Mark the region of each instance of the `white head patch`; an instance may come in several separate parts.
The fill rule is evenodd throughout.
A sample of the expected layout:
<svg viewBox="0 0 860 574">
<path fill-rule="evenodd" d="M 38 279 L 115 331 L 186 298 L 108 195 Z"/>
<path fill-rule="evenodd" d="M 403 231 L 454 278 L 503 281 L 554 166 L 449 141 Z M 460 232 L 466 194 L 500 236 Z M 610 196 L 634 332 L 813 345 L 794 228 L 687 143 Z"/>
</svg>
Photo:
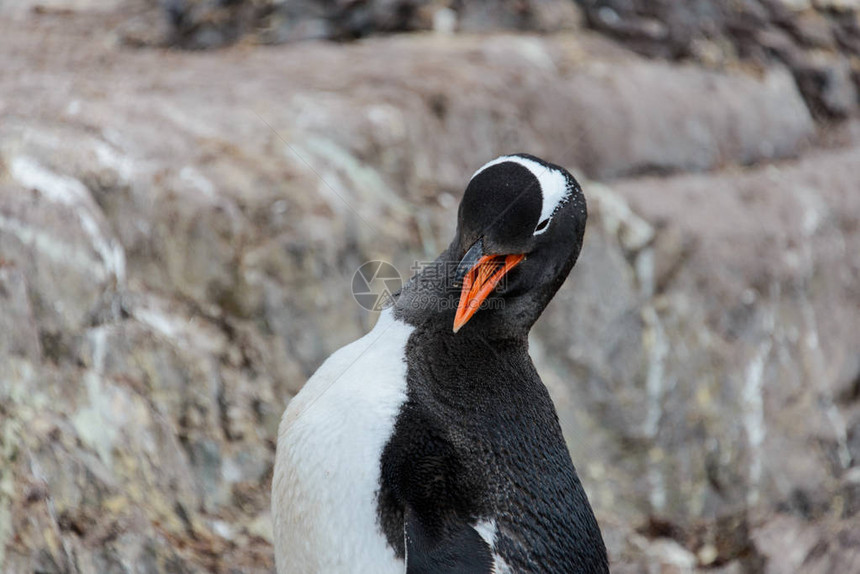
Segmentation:
<svg viewBox="0 0 860 574">
<path fill-rule="evenodd" d="M 561 171 L 551 168 L 531 159 L 515 155 L 499 157 L 485 164 L 473 174 L 472 179 L 488 168 L 506 162 L 516 163 L 528 169 L 535 177 L 539 183 L 542 199 L 542 207 L 538 225 L 539 229 L 535 230 L 534 235 L 543 234 L 548 228 L 548 222 L 557 209 L 569 199 L 572 190 L 568 186 L 567 178 Z M 546 225 L 540 226 L 544 221 L 547 221 Z"/>
</svg>

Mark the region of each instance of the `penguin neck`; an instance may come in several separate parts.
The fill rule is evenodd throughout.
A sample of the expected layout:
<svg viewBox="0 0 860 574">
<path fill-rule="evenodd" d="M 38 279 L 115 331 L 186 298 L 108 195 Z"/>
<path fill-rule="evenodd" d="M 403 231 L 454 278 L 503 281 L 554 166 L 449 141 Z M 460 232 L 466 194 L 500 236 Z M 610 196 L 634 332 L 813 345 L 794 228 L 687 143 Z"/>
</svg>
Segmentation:
<svg viewBox="0 0 860 574">
<path fill-rule="evenodd" d="M 432 262 L 424 264 L 417 270 L 416 274 L 407 281 L 395 298 L 394 309 L 394 316 L 415 327 L 429 327 L 441 330 L 446 320 L 450 318 L 449 332 L 453 327 L 453 319 L 459 300 L 459 290 L 456 285 L 457 247 L 453 243 Z"/>
<path fill-rule="evenodd" d="M 500 297 L 488 299 L 487 308 L 479 310 L 457 334 L 452 333 L 454 318 L 460 298 L 460 283 L 456 281 L 456 270 L 463 252 L 456 239 L 435 261 L 421 269 L 404 285 L 394 303 L 394 313 L 396 317 L 413 326 L 451 336 L 464 342 L 479 338 L 485 341 L 505 341 L 526 343 L 531 327 L 555 292 L 557 287 L 549 289 L 540 288 L 514 298 Z"/>
</svg>

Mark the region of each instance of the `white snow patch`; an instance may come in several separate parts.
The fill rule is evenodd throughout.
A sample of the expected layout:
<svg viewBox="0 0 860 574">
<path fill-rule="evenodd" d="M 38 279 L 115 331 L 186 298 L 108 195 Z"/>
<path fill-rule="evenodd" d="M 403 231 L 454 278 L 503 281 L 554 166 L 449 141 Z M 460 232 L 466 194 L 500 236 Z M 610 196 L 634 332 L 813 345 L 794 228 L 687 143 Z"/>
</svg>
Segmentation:
<svg viewBox="0 0 860 574">
<path fill-rule="evenodd" d="M 155 298 L 148 298 L 144 303 L 133 305 L 130 311 L 132 317 L 166 338 L 208 353 L 222 353 L 227 344 L 225 335 L 216 328 L 204 322 L 199 322 L 192 318 L 173 313 L 167 308 L 167 304 Z"/>
<path fill-rule="evenodd" d="M 434 12 L 432 18 L 432 28 L 434 32 L 443 35 L 452 35 L 456 30 L 458 18 L 456 13 L 453 9 L 446 7 L 441 7 Z"/>
<path fill-rule="evenodd" d="M 844 470 L 851 466 L 852 456 L 848 447 L 848 426 L 842 414 L 835 403 L 832 391 L 824 382 L 828 379 L 828 375 L 826 366 L 827 361 L 819 341 L 819 333 L 815 311 L 805 294 L 802 297 L 801 310 L 808 330 L 805 338 L 805 342 L 810 354 L 810 367 L 813 372 L 810 380 L 814 381 L 818 393 L 819 403 L 823 407 L 824 414 L 833 431 L 836 438 L 839 461 Z"/>
<path fill-rule="evenodd" d="M 603 225 L 609 235 L 618 237 L 622 247 L 629 252 L 636 252 L 647 246 L 653 239 L 655 235 L 655 230 L 650 224 L 634 212 L 624 198 L 606 185 L 590 182 L 589 187 L 589 198 L 594 200 L 599 207 L 598 212 L 602 220 Z"/>
<path fill-rule="evenodd" d="M 94 250 L 98 253 L 106 270 L 114 275 L 118 283 L 125 283 L 126 267 L 125 252 L 116 240 L 105 235 L 97 219 L 101 213 L 86 187 L 79 181 L 73 178 L 55 174 L 30 158 L 18 156 L 10 162 L 10 173 L 21 185 L 38 190 L 48 200 L 72 207 L 79 219 L 82 228 L 89 237 Z"/>
<path fill-rule="evenodd" d="M 655 445 L 663 413 L 663 402 L 665 394 L 665 363 L 669 348 L 668 340 L 658 315 L 654 308 L 649 305 L 643 309 L 642 316 L 647 328 L 645 336 L 648 352 L 648 364 L 646 376 L 646 416 L 643 422 L 643 433 Z M 658 510 L 664 509 L 666 502 L 666 484 L 660 468 L 661 459 L 649 461 L 648 474 L 648 480 L 650 488 L 649 496 L 652 507 Z"/>
<path fill-rule="evenodd" d="M 132 312 L 134 318 L 160 333 L 165 337 L 169 339 L 178 339 L 181 332 L 181 328 L 175 318 L 154 309 L 142 308 L 135 308 Z"/>
<path fill-rule="evenodd" d="M 127 403 L 115 390 L 106 386 L 99 374 L 93 371 L 89 371 L 83 377 L 87 390 L 89 405 L 80 409 L 73 417 L 73 423 L 82 442 L 94 450 L 101 460 L 111 469 L 112 459 L 114 447 L 119 439 L 119 429 L 126 421 L 122 407 L 127 407 Z"/>
<path fill-rule="evenodd" d="M 112 169 L 116 172 L 123 183 L 129 183 L 136 172 L 135 162 L 130 158 L 119 153 L 111 146 L 101 141 L 94 141 L 94 149 L 97 158 L 103 166 Z"/>
<path fill-rule="evenodd" d="M 207 199 L 213 199 L 216 197 L 215 188 L 211 181 L 205 177 L 205 176 L 192 166 L 185 166 L 180 171 L 179 175 L 180 179 L 192 186 L 203 194 Z"/>
<path fill-rule="evenodd" d="M 107 350 L 107 332 L 106 327 L 101 326 L 94 329 L 90 330 L 88 334 L 91 340 L 93 348 L 93 368 L 96 373 L 101 374 L 104 372 Z"/>
<path fill-rule="evenodd" d="M 749 470 L 750 489 L 747 495 L 747 500 L 750 505 L 756 504 L 758 500 L 763 465 L 762 460 L 762 446 L 766 433 L 762 392 L 763 388 L 763 378 L 765 364 L 773 343 L 769 337 L 759 345 L 758 351 L 746 369 L 746 374 L 742 391 L 743 424 L 751 452 L 751 458 Z"/>
<path fill-rule="evenodd" d="M 806 237 L 810 237 L 818 231 L 828 215 L 828 207 L 826 203 L 814 188 L 802 186 L 795 186 L 791 188 L 798 201 L 803 207 L 803 214 L 801 224 L 801 229 Z"/>
<path fill-rule="evenodd" d="M 6 217 L 0 214 L 0 229 L 5 230 L 16 237 L 26 245 L 31 246 L 56 263 L 77 269 L 91 269 L 100 280 L 106 275 L 105 270 L 90 254 L 56 238 L 45 232 L 17 219 Z"/>
<path fill-rule="evenodd" d="M 654 438 L 659 430 L 659 423 L 663 413 L 662 403 L 664 394 L 665 362 L 669 350 L 668 341 L 659 318 L 653 307 L 649 305 L 644 308 L 642 315 L 648 329 L 646 336 L 649 344 L 649 359 L 646 377 L 647 415 L 643 425 L 645 434 L 649 437 Z"/>
</svg>

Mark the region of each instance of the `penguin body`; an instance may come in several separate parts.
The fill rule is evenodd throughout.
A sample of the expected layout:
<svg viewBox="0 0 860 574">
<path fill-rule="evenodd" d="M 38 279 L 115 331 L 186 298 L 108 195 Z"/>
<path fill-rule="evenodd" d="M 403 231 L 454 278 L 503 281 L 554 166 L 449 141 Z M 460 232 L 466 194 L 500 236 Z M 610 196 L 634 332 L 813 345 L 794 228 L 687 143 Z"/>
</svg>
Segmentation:
<svg viewBox="0 0 860 574">
<path fill-rule="evenodd" d="M 439 331 L 416 328 L 407 347 L 407 399 L 399 412 L 392 437 L 383 453 L 379 508 L 380 524 L 398 556 L 406 556 L 412 574 L 416 547 L 439 548 L 474 560 L 462 572 L 573 573 L 602 572 L 591 566 L 606 558 L 599 530 L 565 445 L 552 401 L 537 373 L 523 341 L 481 341 L 462 332 L 441 337 Z M 426 553 L 428 565 L 415 572 L 461 572 L 451 566 L 458 562 Z"/>
<path fill-rule="evenodd" d="M 376 325 L 368 334 L 331 355 L 290 402 L 280 424 L 272 490 L 272 506 L 277 572 L 293 574 L 404 573 L 403 564 L 382 534 L 378 524 L 377 496 L 381 471 L 378 463 L 385 445 L 390 439 L 397 415 L 406 399 L 406 366 L 404 352 L 412 327 L 394 319 L 390 309 L 382 313 Z"/>
<path fill-rule="evenodd" d="M 609 568 L 601 533 L 565 445 L 554 406 L 528 354 L 528 331 L 572 269 L 581 248 L 586 218 L 585 200 L 574 178 L 562 168 L 525 154 L 493 159 L 473 175 L 460 206 L 456 238 L 429 271 L 421 270 L 402 288 L 369 335 L 333 354 L 288 405 L 280 430 L 273 483 L 273 511 L 278 574 L 339 573 L 604 574 Z"/>
</svg>

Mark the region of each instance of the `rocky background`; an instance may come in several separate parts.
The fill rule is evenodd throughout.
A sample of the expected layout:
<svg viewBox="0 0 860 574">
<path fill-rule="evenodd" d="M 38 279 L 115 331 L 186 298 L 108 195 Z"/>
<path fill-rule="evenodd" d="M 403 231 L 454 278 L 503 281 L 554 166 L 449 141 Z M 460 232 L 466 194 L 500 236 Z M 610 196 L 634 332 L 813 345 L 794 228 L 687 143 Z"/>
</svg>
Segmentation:
<svg viewBox="0 0 860 574">
<path fill-rule="evenodd" d="M 386 259 L 407 275 L 413 261 L 431 258 L 450 240 L 458 198 L 471 172 L 497 154 L 526 150 L 574 169 L 584 185 L 592 214 L 580 263 L 533 333 L 532 351 L 557 403 L 571 451 L 601 522 L 616 573 L 847 573 L 860 571 L 860 128 L 858 117 L 860 5 L 852 0 L 702 0 L 695 2 L 501 0 L 481 2 L 206 0 L 0 0 L 0 570 L 4 573 L 273 573 L 269 493 L 276 428 L 284 405 L 330 352 L 366 331 L 375 321 L 350 296 L 352 273 L 367 259 Z"/>
</svg>

